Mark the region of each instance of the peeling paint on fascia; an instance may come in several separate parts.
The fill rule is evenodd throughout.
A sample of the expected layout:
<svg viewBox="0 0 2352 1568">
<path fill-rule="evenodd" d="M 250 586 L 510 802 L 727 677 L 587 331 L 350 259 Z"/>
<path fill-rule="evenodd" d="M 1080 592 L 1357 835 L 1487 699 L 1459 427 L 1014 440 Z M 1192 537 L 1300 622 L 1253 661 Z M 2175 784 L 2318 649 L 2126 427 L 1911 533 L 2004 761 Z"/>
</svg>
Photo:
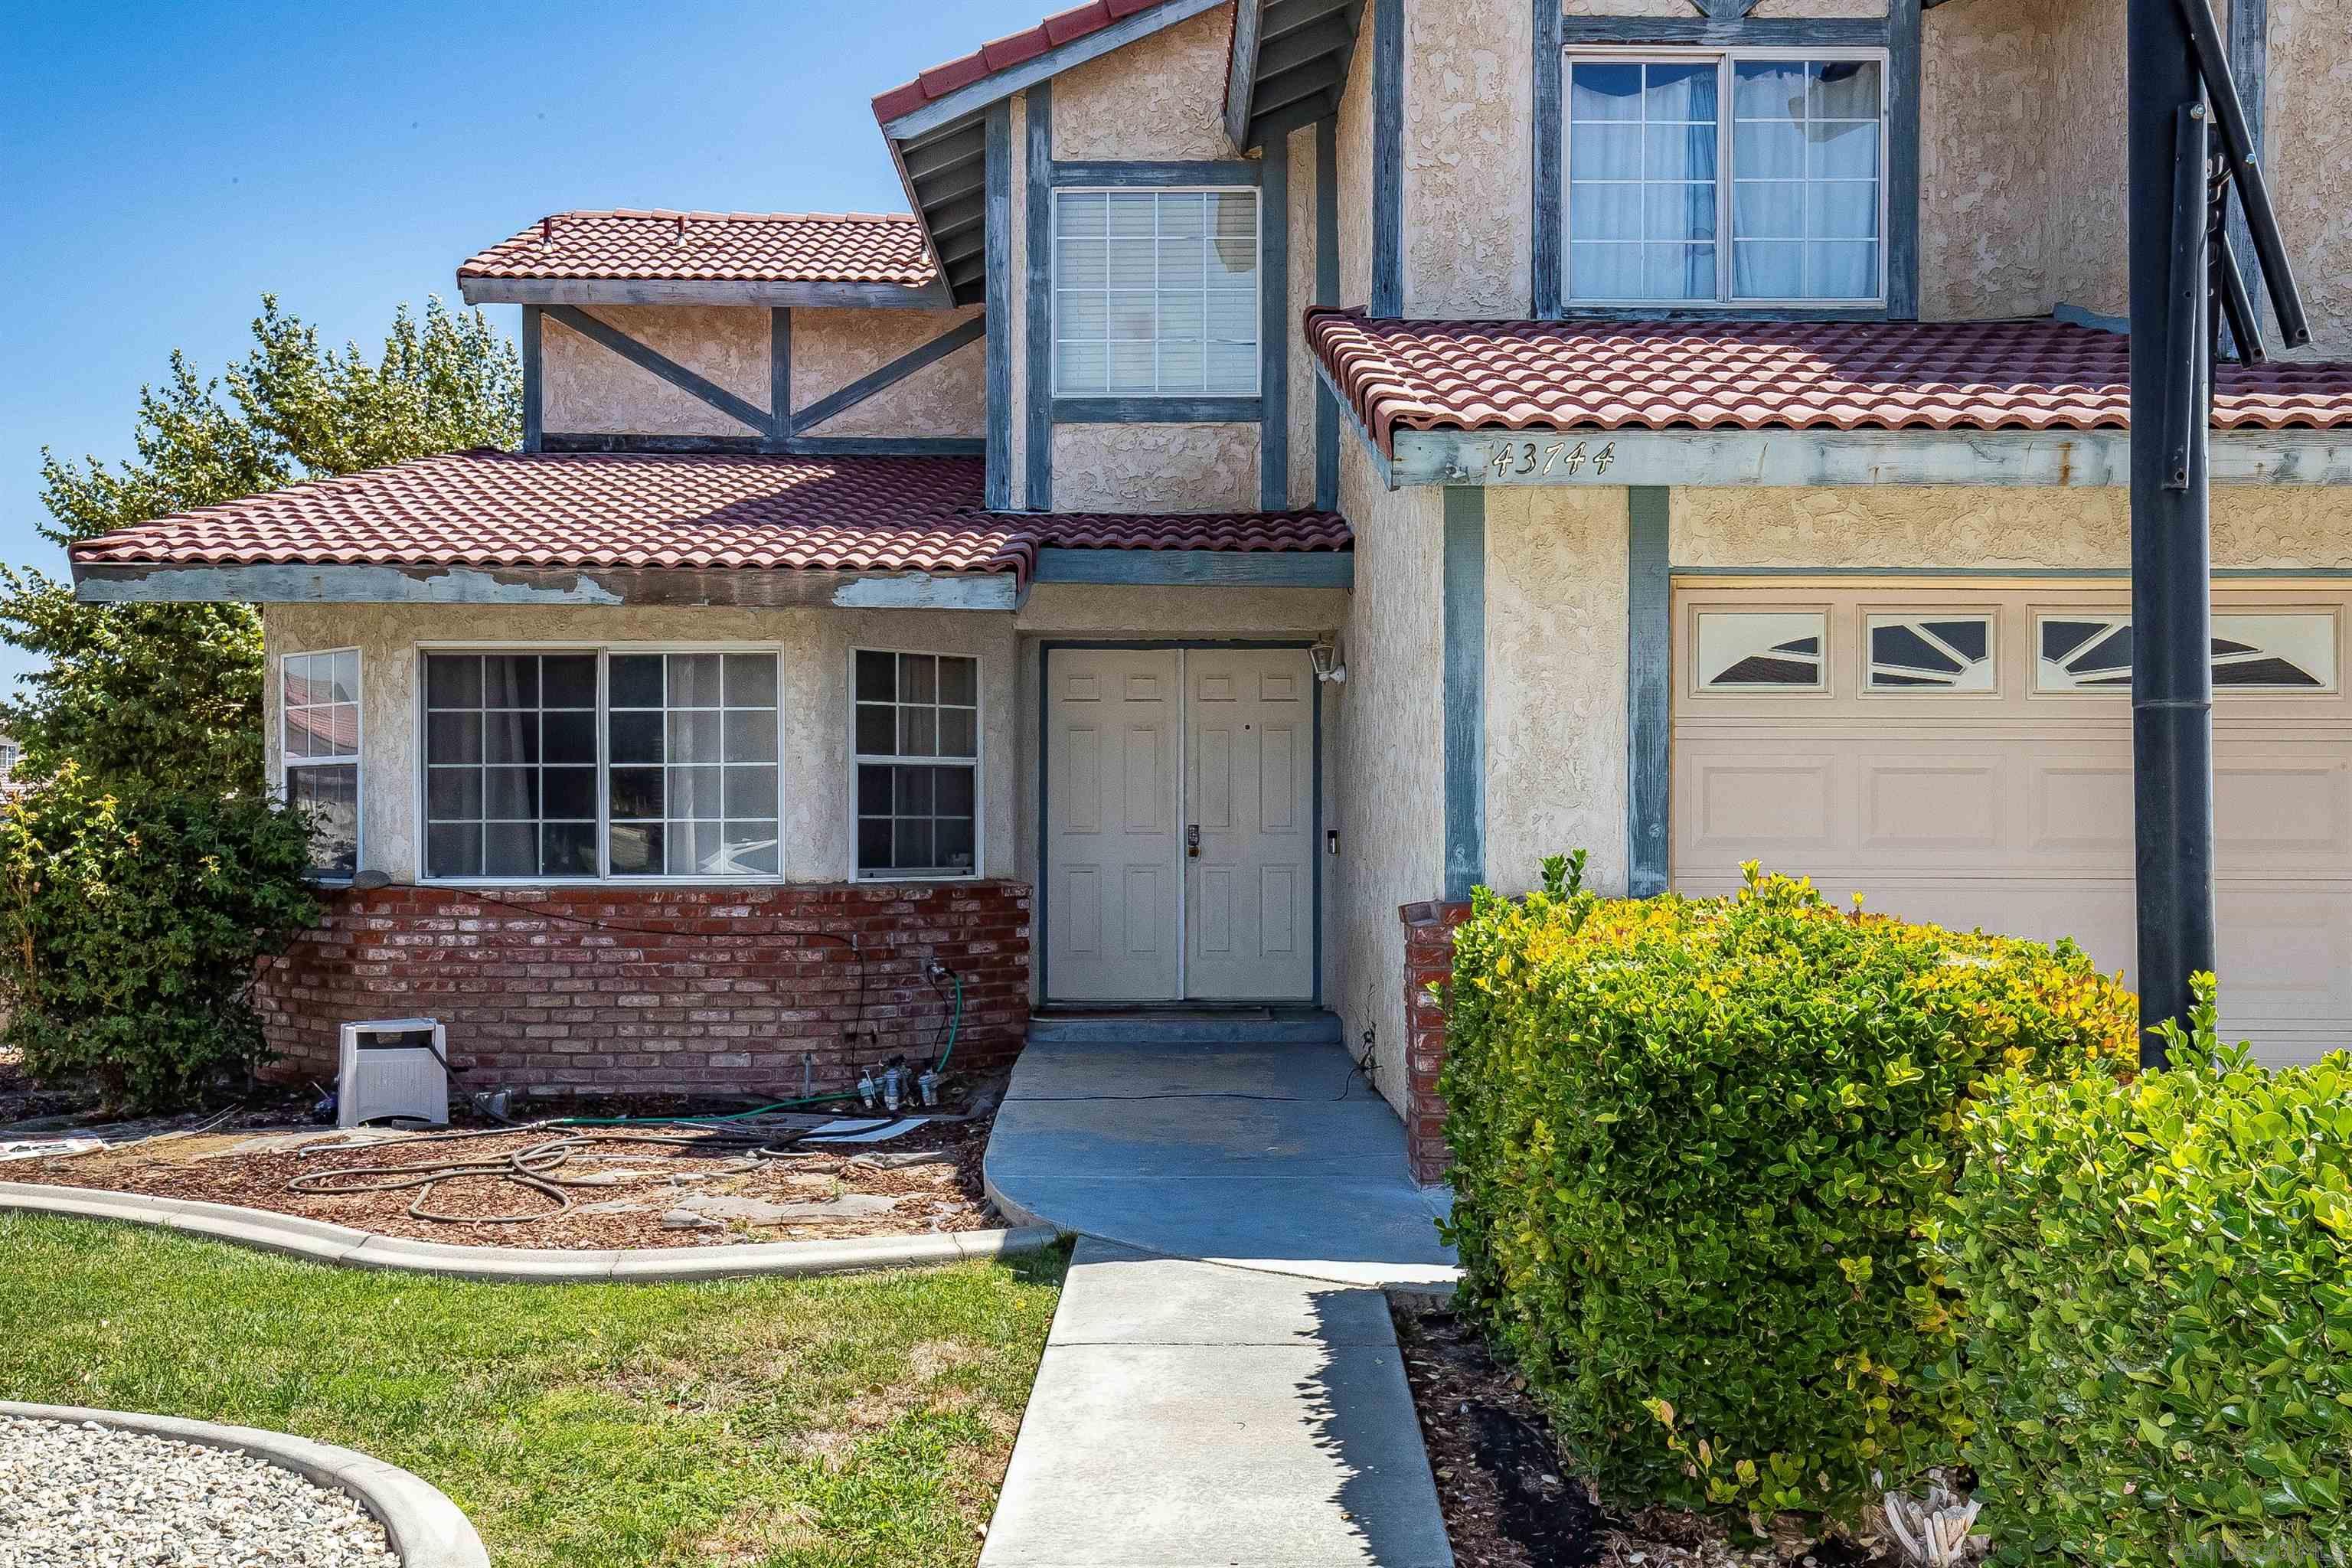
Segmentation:
<svg viewBox="0 0 2352 1568">
<path fill-rule="evenodd" d="M 862 577 L 841 584 L 831 596 L 834 606 L 843 608 L 902 608 L 1011 611 L 1018 606 L 1020 595 L 1014 579 L 1008 574 L 976 577 L 934 577 L 928 574 L 915 573 L 887 576 Z"/>
</svg>

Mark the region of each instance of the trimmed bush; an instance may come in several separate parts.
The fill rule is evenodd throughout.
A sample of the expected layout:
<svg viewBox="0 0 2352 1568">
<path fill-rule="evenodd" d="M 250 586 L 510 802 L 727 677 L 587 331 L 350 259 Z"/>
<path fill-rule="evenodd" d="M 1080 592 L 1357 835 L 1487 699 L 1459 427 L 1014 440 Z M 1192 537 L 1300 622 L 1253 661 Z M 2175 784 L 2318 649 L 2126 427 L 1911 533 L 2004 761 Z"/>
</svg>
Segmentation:
<svg viewBox="0 0 2352 1568">
<path fill-rule="evenodd" d="M 260 958 L 282 952 L 321 911 L 304 878 L 311 858 L 305 818 L 270 801 L 163 793 L 117 798 L 70 764 L 0 814 L 0 992 L 10 1012 L 5 1037 L 37 1079 L 91 1079 L 122 1109 L 163 1110 L 189 1100 L 224 1073 L 242 1076 L 267 1057 L 259 1022 L 247 1000 Z"/>
<path fill-rule="evenodd" d="M 1612 1500 L 1852 1514 L 1881 1490 L 1954 1457 L 1969 1422 L 1953 1372 L 1958 1302 L 1925 1236 L 1956 1178 L 1964 1102 L 1994 1072 L 2059 1076 L 2135 1053 L 2136 1001 L 2078 951 L 1839 911 L 1806 883 L 1748 871 L 1745 889 L 1728 900 L 1604 900 L 1577 890 L 1553 861 L 1545 890 L 1516 902 L 1482 892 L 1457 938 L 1444 1088 L 1456 1165 L 1452 1236 L 1465 1270 L 1465 1306 L 1483 1318 L 1550 1407 L 1557 1430 Z"/>
<path fill-rule="evenodd" d="M 1964 1384 L 1979 1426 L 1967 1447 L 2001 1559 L 2042 1562 L 2057 1552 L 2090 1563 L 2346 1563 L 2352 1552 L 2352 1058 L 2338 1053 L 2314 1066 L 2266 1072 L 2214 1040 L 2211 976 L 2201 976 L 2190 1036 L 2172 1032 L 2171 1069 L 2145 1075 L 2094 1074 L 2062 1083 L 2004 1076 L 1969 1123 L 1967 1164 L 1941 1236 L 1947 1268 L 1968 1300 Z"/>
</svg>

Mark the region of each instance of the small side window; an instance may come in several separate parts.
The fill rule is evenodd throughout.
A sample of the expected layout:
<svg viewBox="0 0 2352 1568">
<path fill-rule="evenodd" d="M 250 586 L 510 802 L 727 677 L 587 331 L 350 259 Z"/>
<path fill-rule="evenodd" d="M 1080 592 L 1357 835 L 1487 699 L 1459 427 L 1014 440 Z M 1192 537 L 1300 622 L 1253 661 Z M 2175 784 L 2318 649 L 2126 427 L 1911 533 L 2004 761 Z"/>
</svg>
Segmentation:
<svg viewBox="0 0 2352 1568">
<path fill-rule="evenodd" d="M 977 658 L 861 648 L 856 654 L 854 703 L 856 865 L 859 878 L 961 878 L 977 875 L 980 721 Z"/>
<path fill-rule="evenodd" d="M 1826 616 L 1821 612 L 1702 612 L 1696 616 L 1696 685 L 1703 691 L 1816 691 L 1823 689 L 1823 651 L 1826 640 Z"/>
<path fill-rule="evenodd" d="M 348 881 L 359 866 L 360 657 L 357 649 L 289 654 L 282 658 L 281 733 L 286 799 L 311 815 L 314 828 L 312 874 L 321 880 Z"/>
</svg>

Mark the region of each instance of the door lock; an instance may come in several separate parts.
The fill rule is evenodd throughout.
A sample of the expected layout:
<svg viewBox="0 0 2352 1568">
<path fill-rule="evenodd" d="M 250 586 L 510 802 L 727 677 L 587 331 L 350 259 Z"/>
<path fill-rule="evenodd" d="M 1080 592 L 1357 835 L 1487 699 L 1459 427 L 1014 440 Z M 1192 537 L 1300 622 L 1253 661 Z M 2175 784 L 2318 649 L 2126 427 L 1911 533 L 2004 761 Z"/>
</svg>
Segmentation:
<svg viewBox="0 0 2352 1568">
<path fill-rule="evenodd" d="M 1201 832 L 1199 825 L 1192 824 L 1187 826 L 1186 834 L 1187 854 L 1190 858 L 1197 858 L 1201 851 Z"/>
</svg>

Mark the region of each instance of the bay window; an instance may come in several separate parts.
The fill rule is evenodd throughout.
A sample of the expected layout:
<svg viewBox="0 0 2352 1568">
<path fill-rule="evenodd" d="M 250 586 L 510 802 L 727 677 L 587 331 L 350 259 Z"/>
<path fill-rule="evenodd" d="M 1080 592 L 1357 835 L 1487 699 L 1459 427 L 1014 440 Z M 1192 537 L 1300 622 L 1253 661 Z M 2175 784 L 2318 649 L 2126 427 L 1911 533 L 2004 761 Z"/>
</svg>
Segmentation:
<svg viewBox="0 0 2352 1568">
<path fill-rule="evenodd" d="M 1571 54 L 1567 72 L 1566 299 L 1576 304 L 1877 304 L 1885 299 L 1885 66 L 1880 53 L 1729 51 L 1648 57 Z"/>
<path fill-rule="evenodd" d="M 433 879 L 743 878 L 777 875 L 779 808 L 778 667 L 774 651 L 563 651 L 427 652 L 424 657 L 425 874 Z"/>
</svg>

